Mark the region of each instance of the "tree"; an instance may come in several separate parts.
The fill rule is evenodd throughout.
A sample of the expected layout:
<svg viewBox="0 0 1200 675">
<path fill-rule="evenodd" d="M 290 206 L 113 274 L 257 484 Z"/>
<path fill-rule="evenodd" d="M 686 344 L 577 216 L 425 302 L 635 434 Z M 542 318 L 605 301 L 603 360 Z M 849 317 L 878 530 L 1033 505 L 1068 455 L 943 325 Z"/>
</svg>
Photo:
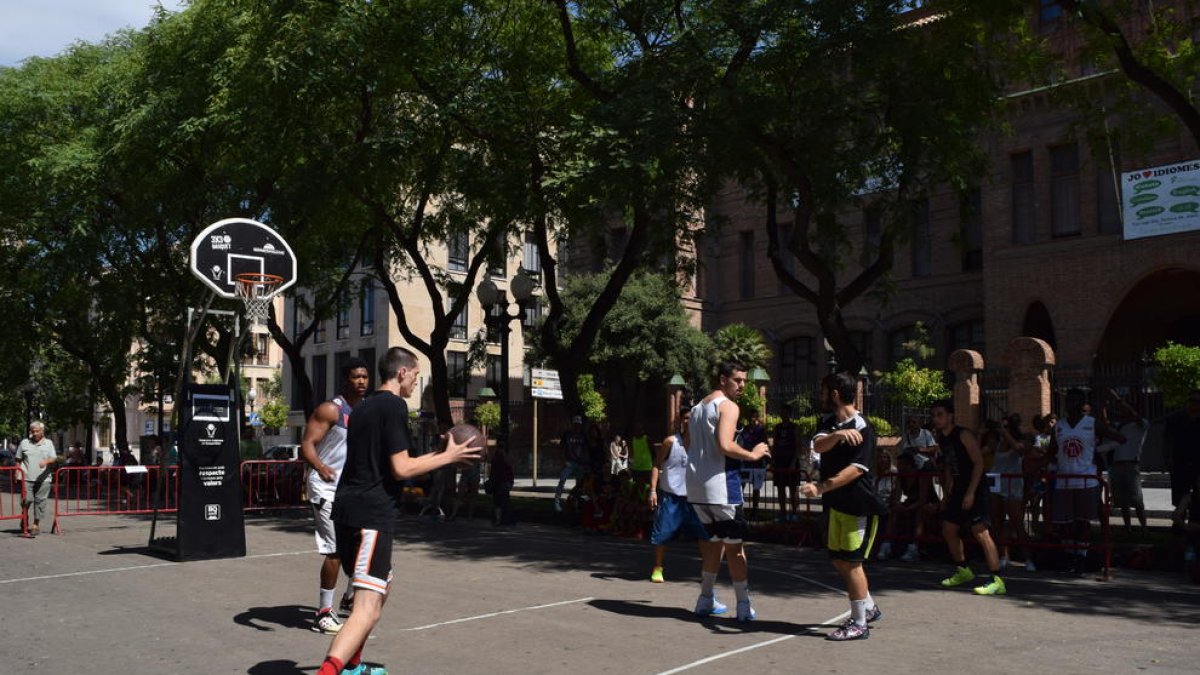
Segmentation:
<svg viewBox="0 0 1200 675">
<path fill-rule="evenodd" d="M 1170 342 L 1154 351 L 1155 366 L 1154 383 L 1163 391 L 1165 403 L 1171 407 L 1179 407 L 1183 406 L 1191 392 L 1200 389 L 1200 347 L 1183 345 Z"/>
<path fill-rule="evenodd" d="M 1023 16 L 1019 8 L 992 3 L 950 1 L 921 3 L 919 11 L 906 2 L 843 3 L 830 0 L 804 3 L 766 3 L 747 9 L 718 5 L 709 16 L 718 35 L 715 61 L 725 62 L 705 100 L 704 130 L 714 157 L 764 207 L 769 259 L 782 284 L 814 307 L 821 329 L 845 368 L 854 371 L 863 363 L 844 324 L 843 310 L 884 281 L 893 264 L 896 244 L 908 238 L 913 202 L 933 186 L 946 183 L 963 189 L 982 175 L 984 157 L 977 136 L 992 121 L 1000 99 L 999 54 L 1013 47 L 994 38 Z M 845 215 L 869 206 L 880 214 L 883 224 L 878 241 L 867 243 L 863 266 L 850 261 Z"/>
<path fill-rule="evenodd" d="M 714 361 L 732 361 L 744 365 L 747 369 L 766 368 L 769 364 L 772 357 L 772 353 L 761 332 L 742 323 L 734 323 L 722 327 L 713 335 Z"/>
</svg>

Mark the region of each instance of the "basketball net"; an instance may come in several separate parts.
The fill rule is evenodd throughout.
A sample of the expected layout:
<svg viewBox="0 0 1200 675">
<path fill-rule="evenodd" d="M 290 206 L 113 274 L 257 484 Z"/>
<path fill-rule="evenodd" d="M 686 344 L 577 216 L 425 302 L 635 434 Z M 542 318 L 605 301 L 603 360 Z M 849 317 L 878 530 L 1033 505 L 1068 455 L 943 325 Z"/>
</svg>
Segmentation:
<svg viewBox="0 0 1200 675">
<path fill-rule="evenodd" d="M 265 325 L 269 316 L 270 303 L 283 280 L 280 276 L 268 274 L 250 273 L 242 273 L 234 276 L 236 295 L 244 302 L 246 319 L 258 325 Z"/>
</svg>

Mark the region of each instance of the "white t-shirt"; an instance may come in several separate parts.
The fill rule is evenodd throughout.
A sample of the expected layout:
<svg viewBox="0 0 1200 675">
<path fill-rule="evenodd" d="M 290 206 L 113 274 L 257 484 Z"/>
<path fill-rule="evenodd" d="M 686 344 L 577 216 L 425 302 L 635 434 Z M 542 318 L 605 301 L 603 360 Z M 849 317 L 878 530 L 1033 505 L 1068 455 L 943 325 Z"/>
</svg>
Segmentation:
<svg viewBox="0 0 1200 675">
<path fill-rule="evenodd" d="M 1144 417 L 1137 421 L 1125 423 L 1118 428 L 1118 433 L 1122 435 L 1126 440 L 1123 444 L 1119 444 L 1113 452 L 1112 458 L 1114 462 L 1123 461 L 1140 461 L 1140 457 L 1149 429 L 1149 422 Z"/>
</svg>

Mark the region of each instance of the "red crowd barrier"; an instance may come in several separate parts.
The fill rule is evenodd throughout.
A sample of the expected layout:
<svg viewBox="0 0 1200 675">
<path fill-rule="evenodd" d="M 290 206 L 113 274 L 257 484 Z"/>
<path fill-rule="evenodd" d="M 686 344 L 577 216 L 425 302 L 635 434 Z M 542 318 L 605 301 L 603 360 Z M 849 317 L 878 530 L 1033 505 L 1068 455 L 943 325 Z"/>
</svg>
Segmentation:
<svg viewBox="0 0 1200 675">
<path fill-rule="evenodd" d="M 27 534 L 27 522 L 26 513 L 22 506 L 25 495 L 25 484 L 23 471 L 17 466 L 0 467 L 0 520 L 20 520 L 22 534 Z"/>
<path fill-rule="evenodd" d="M 178 486 L 178 466 L 155 466 L 127 467 L 121 466 L 89 466 L 85 467 L 62 467 L 55 472 L 54 496 L 56 501 L 55 508 L 54 529 L 61 534 L 61 518 L 90 515 L 116 515 L 152 513 L 157 505 L 158 512 L 171 512 L 177 510 Z M 166 470 L 166 490 L 159 496 L 160 473 Z"/>
<path fill-rule="evenodd" d="M 306 500 L 306 463 L 300 460 L 250 460 L 241 463 L 241 476 L 244 499 L 243 504 L 244 511 L 253 511 L 302 508 L 308 508 L 309 504 Z"/>
</svg>

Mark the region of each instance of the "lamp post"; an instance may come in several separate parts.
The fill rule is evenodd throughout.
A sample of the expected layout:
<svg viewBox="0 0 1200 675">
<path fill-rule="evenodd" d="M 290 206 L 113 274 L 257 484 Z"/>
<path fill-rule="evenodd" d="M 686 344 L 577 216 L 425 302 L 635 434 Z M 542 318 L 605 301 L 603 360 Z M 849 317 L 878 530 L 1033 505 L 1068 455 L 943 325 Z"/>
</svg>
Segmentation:
<svg viewBox="0 0 1200 675">
<path fill-rule="evenodd" d="M 515 315 L 508 312 L 510 303 L 506 293 L 502 290 L 490 279 L 486 279 L 476 288 L 476 295 L 484 311 L 485 324 L 498 332 L 500 338 L 501 378 L 499 395 L 500 413 L 500 423 L 495 436 L 507 449 L 509 422 L 509 388 L 508 383 L 510 322 L 523 317 L 526 306 L 533 297 L 534 283 L 527 275 L 519 272 L 508 282 L 518 309 Z"/>
<path fill-rule="evenodd" d="M 749 380 L 754 383 L 759 398 L 763 400 L 763 409 L 761 412 L 761 419 L 765 421 L 767 415 L 766 394 L 766 384 L 770 379 L 765 369 L 759 366 L 754 366 L 748 376 Z"/>
<path fill-rule="evenodd" d="M 38 388 L 37 384 L 30 380 L 21 388 L 25 399 L 26 413 L 26 420 L 25 429 L 27 434 L 30 426 L 33 420 L 33 400 Z"/>
<path fill-rule="evenodd" d="M 686 382 L 682 376 L 678 374 L 674 374 L 667 383 L 668 397 L 668 429 L 671 433 L 675 432 L 678 417 L 681 413 L 682 405 L 682 392 L 686 386 Z"/>
</svg>

